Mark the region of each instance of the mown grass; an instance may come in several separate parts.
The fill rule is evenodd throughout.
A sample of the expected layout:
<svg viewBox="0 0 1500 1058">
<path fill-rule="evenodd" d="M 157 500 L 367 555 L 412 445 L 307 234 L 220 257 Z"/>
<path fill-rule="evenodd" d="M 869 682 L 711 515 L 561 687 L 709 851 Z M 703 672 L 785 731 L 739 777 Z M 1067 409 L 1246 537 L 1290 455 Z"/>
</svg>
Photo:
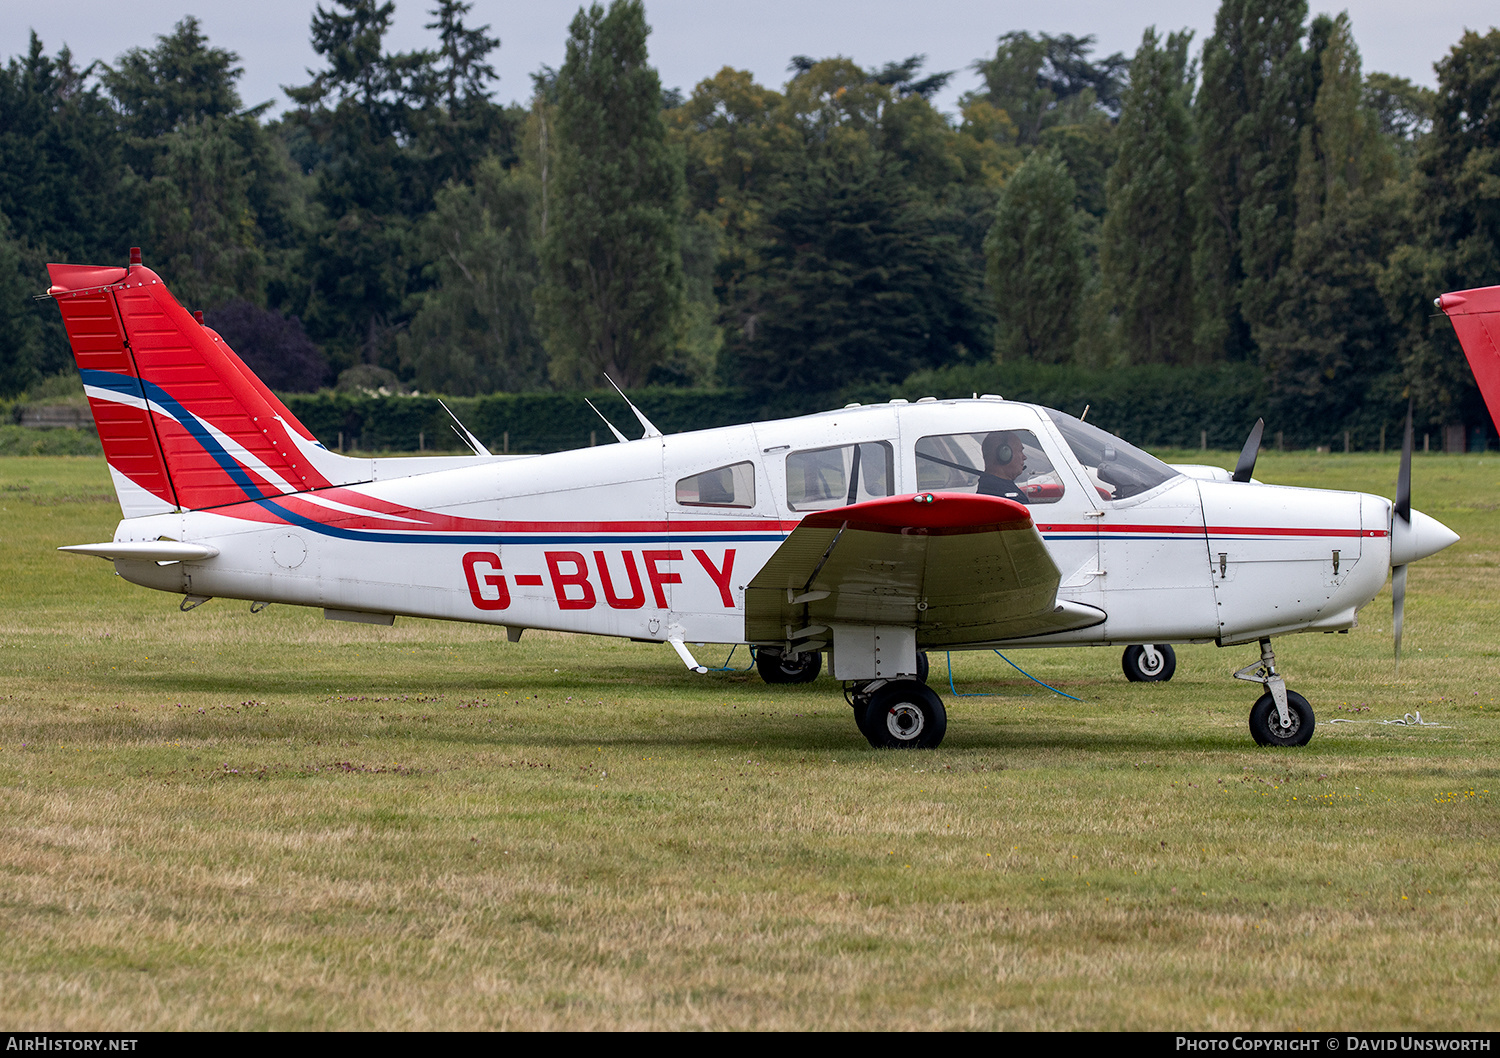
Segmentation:
<svg viewBox="0 0 1500 1058">
<path fill-rule="evenodd" d="M 857 735 L 834 682 L 772 689 L 747 672 L 686 673 L 668 648 L 531 632 L 516 646 L 484 628 L 402 619 L 391 630 L 324 622 L 316 611 L 216 601 L 183 615 L 172 597 L 125 585 L 104 562 L 56 554 L 56 545 L 107 539 L 118 516 L 102 460 L 79 458 L 0 459 L 0 1023 L 17 1028 L 1289 1028 L 1487 1028 L 1500 1012 L 1497 714 L 1500 458 L 1419 456 L 1414 504 L 1463 533 L 1463 542 L 1412 570 L 1402 673 L 1391 672 L 1388 594 L 1373 602 L 1350 635 L 1288 637 L 1276 645 L 1290 684 L 1313 701 L 1320 729 L 1303 751 L 1256 749 L 1244 722 L 1255 688 L 1228 679 L 1254 649 L 1183 648 L 1170 685 L 1127 684 L 1115 650 L 1050 650 L 1011 655 L 1027 671 L 1085 700 L 1071 703 L 1027 682 L 995 656 L 954 655 L 958 698 L 934 659 L 951 717 L 947 742 L 931 754 L 875 753 Z M 1391 492 L 1395 456 L 1265 454 L 1256 475 L 1265 480 Z M 1380 724 L 1418 710 L 1431 727 Z"/>
</svg>

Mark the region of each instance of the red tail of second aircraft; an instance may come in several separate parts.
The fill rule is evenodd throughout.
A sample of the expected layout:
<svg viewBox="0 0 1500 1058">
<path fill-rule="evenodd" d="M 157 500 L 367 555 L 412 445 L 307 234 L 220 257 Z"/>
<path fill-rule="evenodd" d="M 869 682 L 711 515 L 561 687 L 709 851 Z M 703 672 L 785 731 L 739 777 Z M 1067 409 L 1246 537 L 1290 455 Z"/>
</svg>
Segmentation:
<svg viewBox="0 0 1500 1058">
<path fill-rule="evenodd" d="M 1435 303 L 1450 318 L 1496 427 L 1500 430 L 1500 285 L 1443 294 Z"/>
<path fill-rule="evenodd" d="M 293 493 L 356 479 L 349 461 L 327 451 L 213 330 L 181 306 L 155 273 L 141 264 L 139 250 L 132 248 L 129 268 L 50 264 L 51 294 L 60 309 L 126 518 L 181 509 L 199 509 Z"/>
</svg>

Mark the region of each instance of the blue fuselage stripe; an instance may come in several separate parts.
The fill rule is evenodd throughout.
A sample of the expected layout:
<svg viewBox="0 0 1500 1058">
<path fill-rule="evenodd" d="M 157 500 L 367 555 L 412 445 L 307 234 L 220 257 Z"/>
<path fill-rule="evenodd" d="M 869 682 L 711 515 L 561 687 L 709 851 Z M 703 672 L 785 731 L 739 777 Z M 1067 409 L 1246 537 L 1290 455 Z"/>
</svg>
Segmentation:
<svg viewBox="0 0 1500 1058">
<path fill-rule="evenodd" d="M 293 524 L 319 534 L 340 539 L 377 543 L 492 545 L 571 545 L 580 547 L 601 544 L 644 544 L 754 542 L 780 543 L 788 534 L 778 532 L 762 534 L 727 533 L 657 534 L 558 535 L 489 533 L 455 534 L 419 532 L 407 533 L 344 528 L 325 524 L 295 513 L 272 500 L 258 500 L 257 505 Z"/>
</svg>

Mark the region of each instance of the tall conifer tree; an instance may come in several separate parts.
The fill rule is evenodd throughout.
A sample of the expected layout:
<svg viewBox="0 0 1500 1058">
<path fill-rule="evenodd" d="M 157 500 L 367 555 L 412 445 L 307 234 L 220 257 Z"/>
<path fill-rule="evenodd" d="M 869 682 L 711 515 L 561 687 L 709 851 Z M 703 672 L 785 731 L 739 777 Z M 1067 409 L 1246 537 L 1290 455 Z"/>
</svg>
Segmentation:
<svg viewBox="0 0 1500 1058">
<path fill-rule="evenodd" d="M 1186 59 L 1191 32 L 1173 33 L 1162 43 L 1153 28 L 1146 31 L 1132 65 L 1117 133 L 1119 155 L 1107 182 L 1107 210 L 1102 228 L 1101 269 L 1106 296 L 1118 319 L 1121 350 L 1131 363 L 1180 363 L 1193 361 L 1191 257 L 1194 223 L 1189 201 L 1195 178 L 1194 132 L 1189 108 L 1192 79 Z"/>
<path fill-rule="evenodd" d="M 1047 363 L 1071 360 L 1078 335 L 1079 315 L 1086 278 L 1084 252 L 1075 207 L 1076 185 L 1056 152 L 1034 152 L 1007 182 L 996 205 L 994 223 L 986 239 L 987 283 L 997 316 L 995 351 L 997 360 L 1030 359 Z"/>
<path fill-rule="evenodd" d="M 1270 321 L 1280 289 L 1276 279 L 1292 254 L 1299 124 L 1308 101 L 1308 69 L 1301 44 L 1307 12 L 1306 0 L 1223 0 L 1216 17 L 1215 32 L 1204 45 L 1202 82 L 1197 104 L 1201 164 L 1198 200 L 1200 210 L 1194 261 L 1198 342 L 1209 358 L 1247 359 L 1253 355 L 1253 326 Z"/>
<path fill-rule="evenodd" d="M 624 386 L 641 384 L 671 349 L 683 309 L 683 280 L 679 241 L 684 182 L 681 156 L 668 145 L 661 115 L 661 89 L 656 71 L 647 64 L 645 11 L 640 0 L 615 0 L 607 13 L 597 4 L 577 14 L 571 26 L 565 61 L 557 77 L 557 174 L 549 195 L 549 220 L 541 255 L 543 277 L 537 300 L 554 380 L 562 385 L 597 384 L 602 371 Z"/>
<path fill-rule="evenodd" d="M 1375 383 L 1395 366 L 1392 335 L 1375 281 L 1393 234 L 1393 204 L 1381 193 L 1394 168 L 1394 158 L 1381 138 L 1379 115 L 1361 105 L 1363 83 L 1360 58 L 1346 13 L 1335 18 L 1319 15 L 1310 30 L 1311 53 L 1316 56 L 1317 94 L 1301 128 L 1296 193 L 1297 203 L 1293 253 L 1284 268 L 1281 297 L 1272 318 L 1256 325 L 1254 333 L 1273 396 L 1283 410 L 1335 426 L 1360 410 Z"/>
<path fill-rule="evenodd" d="M 1456 422 L 1483 423 L 1488 418 L 1449 323 L 1432 312 L 1431 299 L 1438 293 L 1500 282 L 1500 115 L 1500 28 L 1482 35 L 1468 31 L 1437 65 L 1438 90 L 1432 130 L 1421 142 L 1413 187 L 1413 230 L 1410 240 L 1392 254 L 1381 284 L 1392 321 L 1401 329 L 1401 356 L 1404 378 L 1431 424 Z"/>
</svg>

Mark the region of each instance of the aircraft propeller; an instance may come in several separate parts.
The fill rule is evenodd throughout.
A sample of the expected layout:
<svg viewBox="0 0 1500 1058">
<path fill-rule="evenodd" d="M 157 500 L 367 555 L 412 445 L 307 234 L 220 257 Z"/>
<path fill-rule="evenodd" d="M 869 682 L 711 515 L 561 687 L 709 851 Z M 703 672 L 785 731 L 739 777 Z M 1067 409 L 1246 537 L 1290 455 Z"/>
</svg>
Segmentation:
<svg viewBox="0 0 1500 1058">
<path fill-rule="evenodd" d="M 1411 466 L 1413 442 L 1413 412 L 1409 405 L 1396 493 L 1391 512 L 1390 560 L 1392 569 L 1393 631 L 1397 673 L 1399 669 L 1408 563 L 1437 553 L 1458 540 L 1458 535 L 1437 520 L 1411 508 Z"/>
<path fill-rule="evenodd" d="M 1393 629 L 1395 670 L 1398 675 L 1404 618 L 1404 604 L 1407 576 L 1407 562 L 1396 562 L 1397 557 L 1412 549 L 1414 533 L 1411 512 L 1411 464 L 1413 444 L 1413 407 L 1409 400 L 1395 500 L 1393 506 L 1391 554 L 1392 560 Z"/>
<path fill-rule="evenodd" d="M 1249 435 L 1240 455 L 1236 468 L 1232 476 L 1232 480 L 1238 482 L 1247 482 L 1251 479 L 1258 456 L 1264 429 L 1264 418 L 1258 418 Z"/>
</svg>

